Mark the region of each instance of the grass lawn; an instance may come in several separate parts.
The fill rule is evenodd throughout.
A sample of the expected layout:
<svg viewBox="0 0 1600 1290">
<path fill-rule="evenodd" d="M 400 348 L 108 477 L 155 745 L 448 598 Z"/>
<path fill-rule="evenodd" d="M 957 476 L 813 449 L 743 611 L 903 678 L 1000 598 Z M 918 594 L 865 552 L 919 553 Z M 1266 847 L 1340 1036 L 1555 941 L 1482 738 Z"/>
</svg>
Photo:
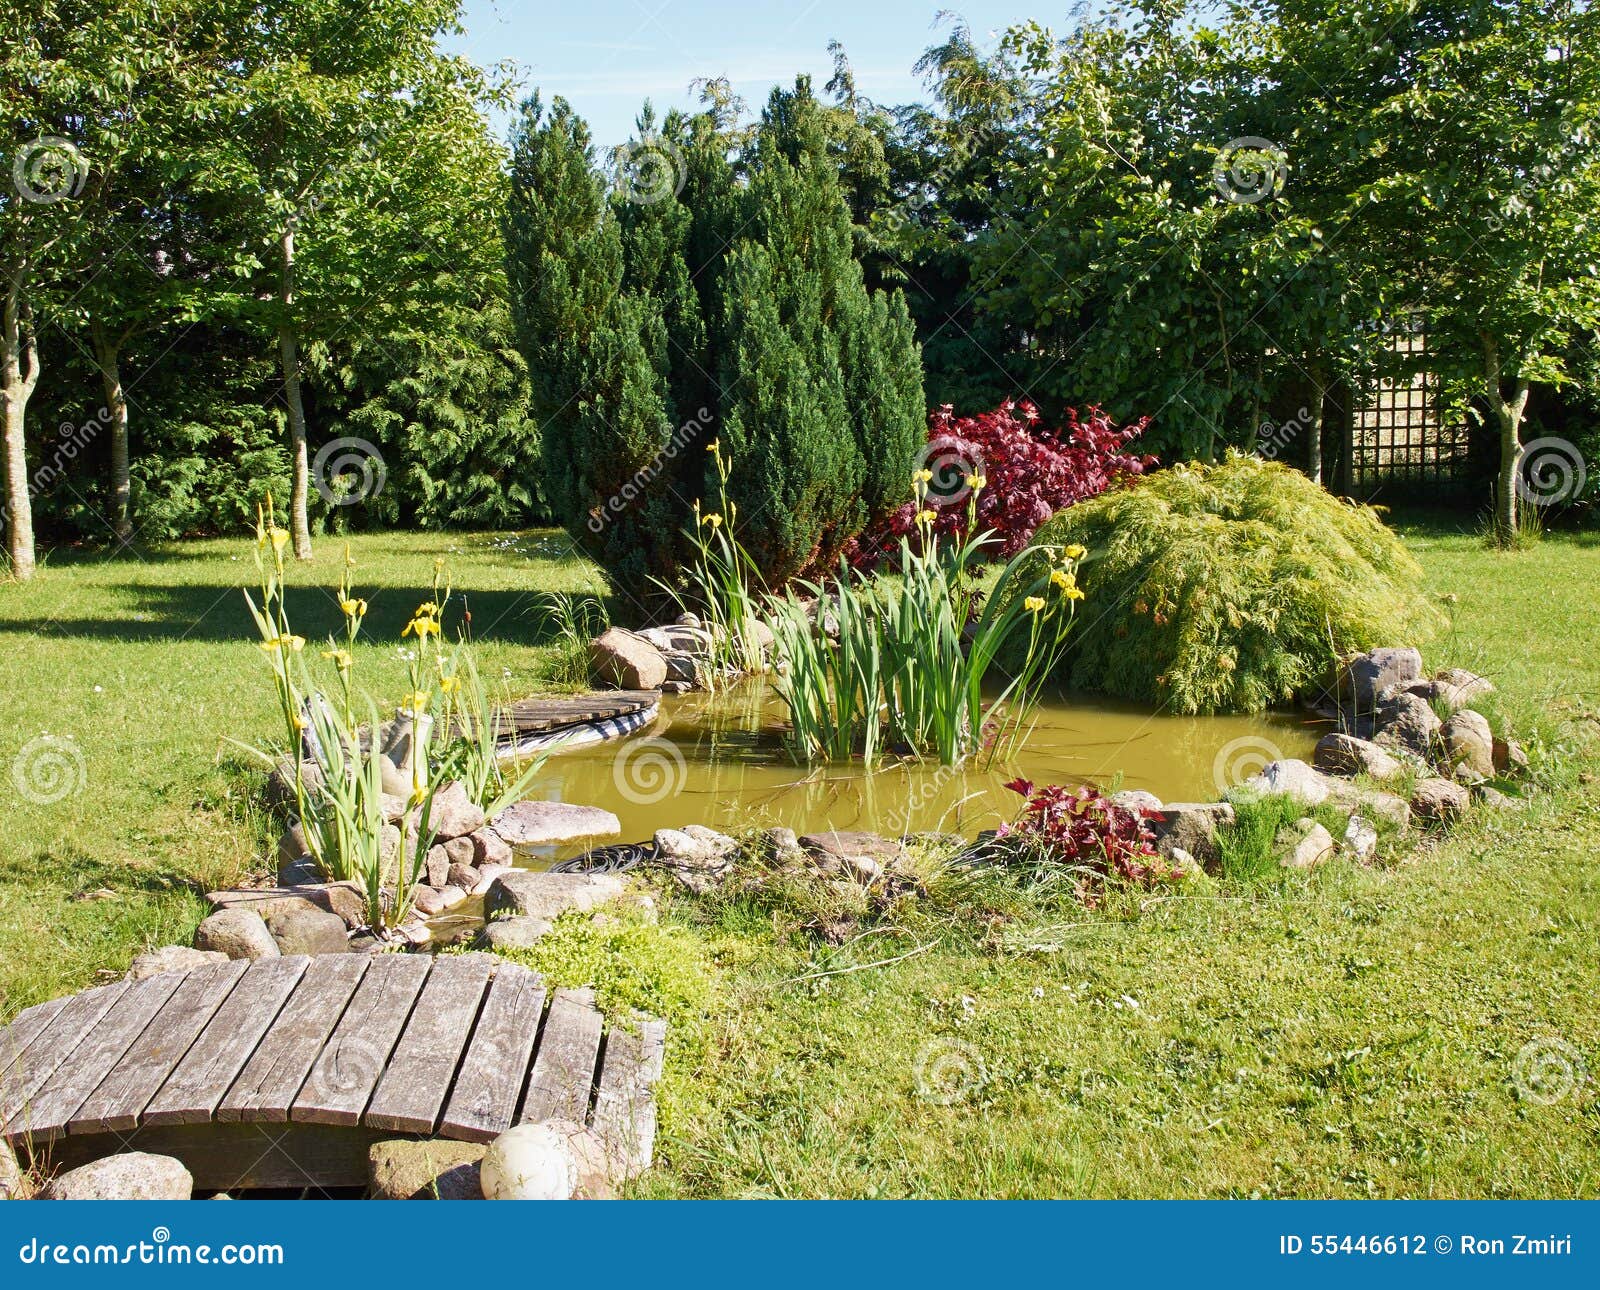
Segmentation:
<svg viewBox="0 0 1600 1290">
<path fill-rule="evenodd" d="M 1600 1013 L 1594 971 L 1600 960 L 1600 797 L 1591 737 L 1600 693 L 1600 540 L 1561 536 L 1516 556 L 1487 552 L 1474 537 L 1415 524 L 1405 529 L 1456 625 L 1427 652 L 1430 665 L 1462 664 L 1496 679 L 1501 715 L 1524 734 L 1539 726 L 1554 791 L 1521 814 L 1478 812 L 1449 838 L 1392 871 L 1333 864 L 1275 887 L 1127 904 L 1093 914 L 1042 899 L 983 900 L 977 919 L 929 904 L 841 948 L 796 932 L 797 913 L 777 906 L 666 904 L 666 936 L 695 948 L 712 980 L 708 1017 L 678 1020 L 699 1042 L 673 1072 L 659 1164 L 640 1186 L 654 1195 L 1594 1196 L 1600 1193 Z M 264 865 L 272 839 L 225 738 L 269 741 L 274 718 L 237 588 L 254 574 L 243 542 L 201 542 L 150 552 L 146 561 L 53 561 L 30 586 L 0 585 L 0 618 L 11 682 L 0 699 L 3 769 L 41 732 L 73 738 L 83 756 L 84 789 L 46 806 L 12 795 L 0 841 L 0 1008 L 6 1013 L 118 970 L 144 946 L 188 939 L 205 888 Z M 530 612 L 532 592 L 598 585 L 549 535 L 367 537 L 353 544 L 372 606 L 369 681 L 400 687 L 393 640 L 445 554 L 470 603 L 489 674 L 505 668 L 515 689 L 534 689 L 550 664 Z M 1541 1039 L 1587 1064 L 1588 1081 L 1548 1106 L 1517 1092 L 1517 1054 Z M 329 596 L 308 588 L 298 620 L 313 640 L 338 620 Z M 336 583 L 342 550 L 327 540 L 305 582 Z"/>
</svg>

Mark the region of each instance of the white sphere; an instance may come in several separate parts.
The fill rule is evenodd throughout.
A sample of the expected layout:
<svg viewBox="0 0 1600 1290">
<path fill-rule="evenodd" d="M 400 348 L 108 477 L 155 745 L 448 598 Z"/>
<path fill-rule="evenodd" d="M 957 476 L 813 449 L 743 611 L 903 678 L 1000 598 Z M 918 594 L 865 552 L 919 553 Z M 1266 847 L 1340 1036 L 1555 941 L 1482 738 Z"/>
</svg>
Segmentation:
<svg viewBox="0 0 1600 1290">
<path fill-rule="evenodd" d="M 543 1122 L 516 1126 L 499 1135 L 490 1145 L 481 1161 L 480 1174 L 483 1195 L 488 1199 L 563 1200 L 572 1198 L 578 1182 L 578 1164 L 563 1134 Z"/>
</svg>

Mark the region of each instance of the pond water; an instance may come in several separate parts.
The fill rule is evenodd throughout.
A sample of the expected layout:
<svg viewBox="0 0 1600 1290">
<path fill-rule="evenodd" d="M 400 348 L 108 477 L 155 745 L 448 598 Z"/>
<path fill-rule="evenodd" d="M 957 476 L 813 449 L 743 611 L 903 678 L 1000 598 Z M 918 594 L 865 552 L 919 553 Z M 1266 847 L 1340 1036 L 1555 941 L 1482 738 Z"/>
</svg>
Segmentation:
<svg viewBox="0 0 1600 1290">
<path fill-rule="evenodd" d="M 599 806 L 615 812 L 623 825 L 620 841 L 647 841 L 657 828 L 698 824 L 730 832 L 779 824 L 803 832 L 864 829 L 890 835 L 943 829 L 971 834 L 1014 817 L 1022 799 L 1002 785 L 1019 774 L 1038 783 L 1145 789 L 1166 801 L 1212 800 L 1277 757 L 1308 757 L 1324 726 L 1308 714 L 1272 713 L 1249 717 L 1181 717 L 1099 702 L 1052 700 L 1039 709 L 1032 731 L 1009 763 L 960 770 L 892 760 L 870 770 L 858 763 L 802 768 L 790 762 L 783 747 L 784 708 L 766 683 L 754 680 L 727 692 L 664 698 L 658 723 L 640 735 L 551 756 L 531 796 Z M 545 856 L 557 860 L 583 851 L 576 845 Z"/>
</svg>

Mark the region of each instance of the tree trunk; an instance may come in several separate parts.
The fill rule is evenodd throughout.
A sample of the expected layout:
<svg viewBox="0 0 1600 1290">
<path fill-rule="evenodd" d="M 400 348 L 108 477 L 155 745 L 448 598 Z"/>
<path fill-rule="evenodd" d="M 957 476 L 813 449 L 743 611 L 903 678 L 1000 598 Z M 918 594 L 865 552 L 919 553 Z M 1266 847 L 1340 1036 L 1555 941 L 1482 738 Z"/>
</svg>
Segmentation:
<svg viewBox="0 0 1600 1290">
<path fill-rule="evenodd" d="M 107 411 L 110 417 L 110 466 L 112 489 L 112 528 L 118 544 L 125 546 L 132 541 L 130 454 L 129 449 L 129 419 L 127 402 L 120 378 L 120 342 L 107 336 L 99 324 L 91 324 L 91 336 L 96 362 L 103 380 Z"/>
<path fill-rule="evenodd" d="M 1520 437 L 1520 424 L 1529 398 L 1529 383 L 1519 372 L 1515 379 L 1513 394 L 1509 401 L 1504 397 L 1499 350 L 1495 341 L 1486 334 L 1483 338 L 1485 393 L 1496 419 L 1500 443 L 1500 459 L 1495 503 L 1494 536 L 1503 545 L 1514 541 L 1518 530 L 1520 473 L 1523 453 Z"/>
<path fill-rule="evenodd" d="M 31 577 L 35 568 L 35 550 L 31 510 L 31 496 L 26 462 L 25 409 L 39 377 L 38 348 L 14 284 L 5 299 L 0 336 L 0 399 L 3 403 L 3 440 L 6 494 L 4 517 L 12 576 L 22 581 Z"/>
<path fill-rule="evenodd" d="M 298 361 L 298 336 L 290 320 L 290 307 L 293 303 L 295 226 L 292 216 L 282 236 L 283 271 L 281 298 L 285 316 L 278 333 L 279 351 L 285 390 L 291 446 L 291 463 L 292 477 L 289 510 L 289 521 L 295 558 L 306 562 L 313 558 L 308 516 L 309 475 L 306 427 Z"/>
<path fill-rule="evenodd" d="M 1321 363 L 1315 361 L 1311 367 L 1312 396 L 1307 429 L 1307 475 L 1315 484 L 1323 484 L 1323 437 L 1327 379 Z"/>
</svg>

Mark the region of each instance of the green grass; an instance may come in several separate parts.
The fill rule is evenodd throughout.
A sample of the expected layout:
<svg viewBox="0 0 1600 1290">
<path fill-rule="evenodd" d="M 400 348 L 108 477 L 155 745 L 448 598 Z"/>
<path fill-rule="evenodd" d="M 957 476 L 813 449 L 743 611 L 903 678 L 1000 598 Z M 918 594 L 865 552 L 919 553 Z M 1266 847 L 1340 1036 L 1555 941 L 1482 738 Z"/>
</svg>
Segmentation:
<svg viewBox="0 0 1600 1290">
<path fill-rule="evenodd" d="M 1600 688 L 1600 540 L 1557 533 L 1514 555 L 1486 550 L 1474 532 L 1411 525 L 1405 531 L 1454 627 L 1427 651 L 1428 664 L 1469 666 L 1497 681 L 1494 720 L 1531 741 L 1549 792 L 1524 813 L 1481 814 L 1392 869 L 1333 864 L 1258 886 L 1224 881 L 1197 897 L 1118 900 L 1091 914 L 1053 898 L 981 889 L 893 906 L 858 939 L 828 945 L 785 905 L 752 900 L 660 902 L 667 936 L 713 965 L 719 1004 L 693 1021 L 698 1070 L 683 1073 L 653 1169 L 638 1185 L 644 1195 L 1594 1196 L 1600 1193 L 1600 1010 L 1593 985 L 1600 956 L 1600 793 L 1592 737 Z M 87 789 L 46 808 L 12 797 L 0 841 L 0 987 L 6 1012 L 120 969 L 139 947 L 187 937 L 207 885 L 263 866 L 271 838 L 222 739 L 270 737 L 273 712 L 235 587 L 253 572 L 243 544 L 199 542 L 152 553 L 149 562 L 53 563 L 29 586 L 0 585 L 0 619 L 12 681 L 0 699 L 0 771 L 40 731 L 75 736 L 85 754 Z M 429 582 L 433 556 L 450 550 L 458 587 L 468 591 L 489 674 L 532 689 L 550 661 L 521 607 L 529 593 L 594 587 L 588 568 L 526 540 L 418 535 L 358 541 L 374 639 L 392 639 Z M 1550 1106 L 1518 1094 L 1514 1061 L 1525 1044 L 1546 1037 L 1570 1044 L 1588 1065 L 1589 1082 Z M 584 941 L 561 964 L 574 980 L 607 960 Z M 307 580 L 335 584 L 339 548 L 325 541 Z M 300 619 L 320 633 L 338 616 L 311 591 Z M 112 900 L 73 901 L 103 887 Z"/>
</svg>

